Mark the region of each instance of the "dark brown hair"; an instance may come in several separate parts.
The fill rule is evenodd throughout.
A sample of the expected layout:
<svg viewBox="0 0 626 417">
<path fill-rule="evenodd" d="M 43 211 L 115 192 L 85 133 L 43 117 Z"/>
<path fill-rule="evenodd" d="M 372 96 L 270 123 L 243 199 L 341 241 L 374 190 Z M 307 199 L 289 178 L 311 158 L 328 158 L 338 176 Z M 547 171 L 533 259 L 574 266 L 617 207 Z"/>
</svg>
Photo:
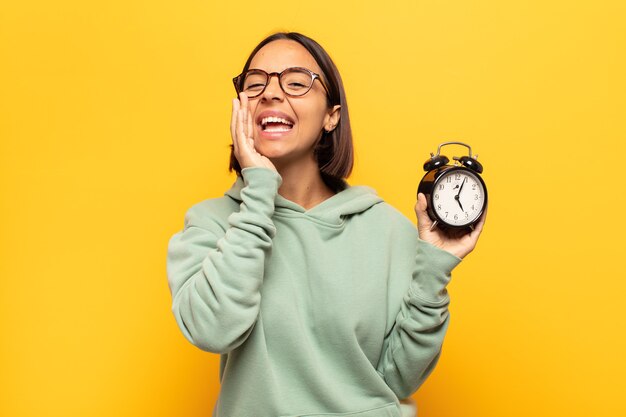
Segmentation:
<svg viewBox="0 0 626 417">
<path fill-rule="evenodd" d="M 325 181 L 333 185 L 341 184 L 341 179 L 348 177 L 352 171 L 354 160 L 353 142 L 346 97 L 343 85 L 338 69 L 326 51 L 314 40 L 304 35 L 294 32 L 279 32 L 269 36 L 260 42 L 250 54 L 243 68 L 242 73 L 247 71 L 253 58 L 262 47 L 271 42 L 278 40 L 292 40 L 297 42 L 305 48 L 312 55 L 322 71 L 321 76 L 328 90 L 327 100 L 329 108 L 337 104 L 341 106 L 339 124 L 329 133 L 323 131 L 323 135 L 316 148 L 315 153 L 320 171 Z M 235 170 L 240 177 L 241 168 L 235 156 L 231 145 L 230 165 L 229 170 Z"/>
</svg>

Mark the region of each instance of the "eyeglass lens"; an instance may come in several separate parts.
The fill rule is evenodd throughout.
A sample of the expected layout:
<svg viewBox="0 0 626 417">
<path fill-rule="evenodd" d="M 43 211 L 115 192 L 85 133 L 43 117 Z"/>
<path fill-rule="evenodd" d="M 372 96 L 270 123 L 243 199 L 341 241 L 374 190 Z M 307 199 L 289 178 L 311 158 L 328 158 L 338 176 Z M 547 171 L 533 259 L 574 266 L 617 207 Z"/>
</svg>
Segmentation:
<svg viewBox="0 0 626 417">
<path fill-rule="evenodd" d="M 313 79 L 312 75 L 305 71 L 297 69 L 286 70 L 280 75 L 279 80 L 281 86 L 285 93 L 292 96 L 301 96 L 308 92 L 312 85 Z M 245 76 L 242 86 L 244 92 L 250 97 L 255 97 L 261 94 L 267 85 L 269 77 L 266 73 L 258 70 L 250 70 Z"/>
</svg>

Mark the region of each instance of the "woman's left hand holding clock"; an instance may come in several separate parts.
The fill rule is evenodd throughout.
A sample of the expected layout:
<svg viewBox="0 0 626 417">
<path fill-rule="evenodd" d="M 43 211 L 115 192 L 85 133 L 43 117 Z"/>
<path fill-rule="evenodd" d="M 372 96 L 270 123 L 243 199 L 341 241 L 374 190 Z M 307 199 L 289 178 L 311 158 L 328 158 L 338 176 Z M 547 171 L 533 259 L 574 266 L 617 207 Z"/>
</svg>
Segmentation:
<svg viewBox="0 0 626 417">
<path fill-rule="evenodd" d="M 415 208 L 418 224 L 418 232 L 421 239 L 439 248 L 447 251 L 460 258 L 463 258 L 473 250 L 483 229 L 487 212 L 487 206 L 480 219 L 473 229 L 469 232 L 464 230 L 443 230 L 437 227 L 432 228 L 433 222 L 428 215 L 427 210 L 427 201 L 424 193 L 419 193 L 417 202 Z"/>
</svg>

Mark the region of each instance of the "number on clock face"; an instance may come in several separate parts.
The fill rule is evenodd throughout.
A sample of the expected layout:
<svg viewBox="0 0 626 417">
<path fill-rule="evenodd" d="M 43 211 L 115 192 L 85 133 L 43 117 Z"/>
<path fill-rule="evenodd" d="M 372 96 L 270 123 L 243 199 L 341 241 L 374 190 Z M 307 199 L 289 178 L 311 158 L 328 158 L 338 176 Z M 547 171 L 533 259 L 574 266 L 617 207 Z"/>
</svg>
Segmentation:
<svg viewBox="0 0 626 417">
<path fill-rule="evenodd" d="M 433 188 L 433 194 L 431 197 L 431 204 L 438 217 L 446 223 L 457 226 L 463 226 L 471 223 L 478 218 L 482 211 L 485 200 L 485 193 L 481 182 L 473 172 L 464 170 L 449 170 L 441 175 L 436 181 Z"/>
</svg>

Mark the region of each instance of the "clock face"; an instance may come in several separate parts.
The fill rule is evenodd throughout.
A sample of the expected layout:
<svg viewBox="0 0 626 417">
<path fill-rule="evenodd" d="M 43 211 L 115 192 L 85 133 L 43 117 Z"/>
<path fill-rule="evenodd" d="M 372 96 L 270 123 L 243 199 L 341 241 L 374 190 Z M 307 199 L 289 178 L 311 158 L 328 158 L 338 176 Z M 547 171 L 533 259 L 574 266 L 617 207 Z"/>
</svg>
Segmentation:
<svg viewBox="0 0 626 417">
<path fill-rule="evenodd" d="M 440 220 L 449 225 L 462 227 L 472 223 L 481 215 L 486 199 L 486 194 L 482 180 L 476 174 L 469 170 L 465 169 L 451 169 L 446 171 L 434 182 L 431 198 L 432 209 Z"/>
</svg>

